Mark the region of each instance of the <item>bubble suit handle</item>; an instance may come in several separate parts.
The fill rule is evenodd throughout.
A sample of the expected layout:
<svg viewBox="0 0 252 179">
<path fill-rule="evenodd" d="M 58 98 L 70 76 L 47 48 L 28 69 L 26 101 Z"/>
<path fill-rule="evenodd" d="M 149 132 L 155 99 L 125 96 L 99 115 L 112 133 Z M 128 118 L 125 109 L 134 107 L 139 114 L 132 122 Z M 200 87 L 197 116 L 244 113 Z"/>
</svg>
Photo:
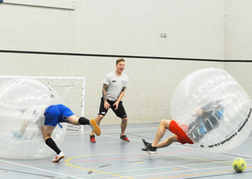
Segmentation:
<svg viewBox="0 0 252 179">
<path fill-rule="evenodd" d="M 247 138 L 251 131 L 252 122 L 251 121 L 251 116 L 252 104 L 251 99 L 244 89 L 241 86 L 229 73 L 222 69 L 212 68 L 204 68 L 191 73 L 184 78 L 177 86 L 172 97 L 171 104 L 171 117 L 177 122 L 187 135 L 196 145 L 200 150 L 208 152 L 217 153 L 228 151 L 238 146 Z"/>
</svg>

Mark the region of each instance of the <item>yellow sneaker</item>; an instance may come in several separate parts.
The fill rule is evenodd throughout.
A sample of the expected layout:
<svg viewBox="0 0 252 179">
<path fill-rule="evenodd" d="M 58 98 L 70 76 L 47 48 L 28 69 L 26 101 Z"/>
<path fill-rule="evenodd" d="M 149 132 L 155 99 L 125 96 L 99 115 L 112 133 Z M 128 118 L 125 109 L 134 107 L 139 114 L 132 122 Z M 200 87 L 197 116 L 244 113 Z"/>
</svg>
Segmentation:
<svg viewBox="0 0 252 179">
<path fill-rule="evenodd" d="M 91 119 L 90 121 L 90 125 L 94 131 L 97 136 L 99 136 L 101 133 L 100 127 L 99 127 L 94 119 Z"/>
</svg>

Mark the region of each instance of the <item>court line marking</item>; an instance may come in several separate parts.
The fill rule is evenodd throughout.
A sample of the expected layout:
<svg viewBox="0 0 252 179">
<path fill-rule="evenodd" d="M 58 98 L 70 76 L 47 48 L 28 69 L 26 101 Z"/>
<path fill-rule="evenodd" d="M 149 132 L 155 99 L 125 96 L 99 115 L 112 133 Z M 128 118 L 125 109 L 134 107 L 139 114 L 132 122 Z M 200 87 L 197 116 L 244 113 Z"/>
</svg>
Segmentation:
<svg viewBox="0 0 252 179">
<path fill-rule="evenodd" d="M 247 158 L 251 159 L 252 157 L 252 156 L 239 154 L 232 153 L 226 152 L 221 153 L 223 154 L 230 155 L 240 157 Z"/>
<path fill-rule="evenodd" d="M 72 167 L 86 170 L 91 171 L 98 173 L 110 175 L 116 176 L 122 178 L 130 178 L 132 177 L 121 176 L 123 175 L 115 174 L 116 173 L 127 173 L 135 171 L 141 171 L 163 169 L 170 168 L 174 168 L 174 166 L 172 167 L 161 167 L 145 169 L 131 170 L 121 172 L 123 171 L 121 171 L 105 172 L 93 169 L 86 168 L 71 164 L 68 162 L 71 160 L 79 158 L 95 156 L 102 155 L 111 155 L 132 154 L 130 155 L 135 154 L 139 155 L 140 153 L 106 153 L 102 154 L 93 154 L 77 156 L 67 159 L 65 161 L 66 164 Z M 147 155 L 143 155 L 141 152 L 141 154 L 143 156 L 131 157 L 129 158 L 135 158 L 150 157 Z M 107 159 L 104 160 L 113 160 L 126 159 L 129 157 L 123 157 L 125 158 Z M 205 160 L 201 159 L 204 161 L 210 161 L 213 163 L 223 163 L 225 162 L 213 161 L 209 160 Z M 185 150 L 178 151 L 172 152 L 169 153 L 177 153 L 189 150 L 191 149 L 187 149 Z M 153 156 L 159 156 L 168 155 L 168 153 L 164 153 L 166 154 L 158 154 Z M 177 157 L 181 157 L 185 158 L 184 156 L 170 155 L 169 156 Z M 92 161 L 105 161 L 103 160 L 95 160 L 95 159 Z M 191 165 L 191 167 L 194 165 L 200 165 L 200 163 L 196 164 Z M 185 169 L 185 166 L 178 165 L 180 166 L 177 167 L 184 167 Z M 92 174 L 92 176 L 97 176 L 96 174 Z M 191 157 L 193 159 L 199 159 Z M 188 168 L 189 166 L 187 165 L 186 167 Z M 91 161 L 93 160 L 88 160 Z M 86 175 L 81 175 L 84 176 Z M 206 164 L 205 162 L 204 164 Z M 195 168 L 194 170 L 196 170 Z"/>
<path fill-rule="evenodd" d="M 220 168 L 220 167 L 202 168 L 198 169 L 199 168 L 193 168 L 193 166 L 201 165 L 202 167 L 202 165 L 219 164 L 224 164 L 229 166 L 220 166 L 225 168 L 227 167 L 232 168 L 232 164 L 233 160 L 219 161 L 212 160 L 206 159 L 195 158 L 191 157 L 183 156 L 173 155 L 169 155 L 171 156 L 185 158 L 195 159 L 197 160 L 211 162 L 209 163 L 200 163 L 189 165 L 181 165 L 170 167 L 165 167 L 168 168 L 174 168 L 178 167 L 183 168 L 191 168 L 191 170 L 185 170 L 187 171 L 191 171 L 195 170 L 196 171 L 203 170 L 207 170 L 211 169 Z M 172 172 L 158 173 L 150 174 L 146 174 L 149 175 L 166 174 L 169 173 L 178 173 L 182 171 L 174 171 Z M 246 169 L 248 169 L 252 168 L 252 167 L 246 167 Z M 138 177 L 143 175 L 135 176 L 132 177 Z M 229 170 L 232 171 L 234 171 L 234 169 Z M 247 164 L 248 166 L 248 161 Z M 149 170 L 151 170 L 150 168 Z M 184 170 L 183 172 L 185 172 Z M 200 175 L 199 173 L 198 175 Z"/>
<path fill-rule="evenodd" d="M 176 144 L 178 145 L 174 144 L 175 145 L 178 147 L 188 148 L 193 149 L 195 149 L 200 150 L 194 145 L 190 146 L 184 145 L 180 146 L 182 145 Z M 225 153 L 221 153 L 219 154 L 233 155 L 237 155 L 239 154 Z M 113 138 L 119 138 L 114 136 L 109 135 L 103 135 L 105 136 Z M 134 141 L 142 141 L 138 139 L 137 139 Z M 219 161 L 217 161 L 217 163 L 222 163 Z M 103 174 L 107 172 L 102 172 Z M 249 156 L 245 156 L 248 157 L 249 159 Z M 110 132 L 109 132 L 110 134 L 112 133 Z M 117 172 L 112 172 L 115 173 Z M 124 176 L 119 176 L 122 177 Z M 114 131 L 116 131 L 115 129 Z M 211 161 L 210 159 L 209 161 Z M 188 166 L 187 168 L 189 168 Z M 196 168 L 195 170 L 197 170 Z M 232 169 L 231 171 L 233 171 Z M 121 170 L 120 172 L 122 172 Z M 111 171 L 110 173 L 112 173 Z"/>
<path fill-rule="evenodd" d="M 181 175 L 173 176 L 162 177 L 148 178 L 149 179 L 156 179 L 171 178 L 176 178 L 187 177 L 196 176 L 200 176 L 204 177 L 201 175 L 206 175 L 217 174 L 230 172 L 234 171 L 233 172 L 235 171 L 232 169 L 230 170 L 225 170 L 221 171 L 209 172 L 202 173 L 192 174 Z M 245 169 L 249 168 L 252 168 L 252 167 L 248 167 Z M 219 167 L 214 167 L 217 168 Z M 211 167 L 210 169 L 212 169 Z"/>
<path fill-rule="evenodd" d="M 133 177 L 139 177 L 148 176 L 146 177 L 153 175 L 157 175 L 168 174 L 172 174 L 182 172 L 180 171 L 172 171 L 170 172 L 165 172 L 157 173 L 153 173 L 149 174 L 151 173 L 146 174 L 136 175 L 130 176 Z M 194 171 L 203 170 L 209 169 L 220 168 L 218 167 L 215 167 L 211 168 L 205 168 L 201 169 L 187 170 L 183 170 L 183 172 L 188 172 L 192 171 L 196 170 Z M 156 179 L 161 178 L 163 177 L 148 178 L 145 177 L 145 179 Z M 163 168 L 166 169 L 171 169 L 174 167 L 166 167 L 168 168 Z M 179 176 L 183 177 L 185 175 L 176 175 Z M 172 178 L 175 176 L 170 176 L 168 177 Z M 230 170 L 233 171 L 235 170 Z M 192 175 L 194 175 L 193 173 Z"/>
<path fill-rule="evenodd" d="M 33 169 L 42 171 L 50 173 L 56 174 L 60 176 L 66 177 L 70 177 L 80 179 L 84 179 L 82 178 L 77 177 L 73 176 L 72 176 L 68 174 L 61 173 L 55 172 L 52 171 L 39 168 L 26 165 L 18 163 L 16 163 L 5 160 L 0 159 L 1 162 L 8 163 L 10 164 L 19 166 Z"/>
<path fill-rule="evenodd" d="M 91 169 L 87 168 L 74 165 L 70 164 L 69 162 L 70 160 L 83 157 L 87 157 L 88 156 L 88 157 L 92 156 L 103 155 L 109 155 L 107 154 L 89 154 L 89 155 L 76 156 L 65 160 L 65 163 L 70 166 L 72 167 L 81 169 L 91 171 L 98 173 L 100 173 L 108 175 L 116 176 L 122 178 L 135 179 L 133 178 L 124 176 L 117 174 L 115 174 L 111 172 L 105 172 L 93 169 Z"/>
<path fill-rule="evenodd" d="M 184 165 L 171 166 L 163 167 L 153 168 L 149 168 L 148 171 L 155 170 L 165 169 L 182 168 L 186 168 L 190 170 L 183 170 L 183 172 L 187 171 L 191 171 L 206 170 L 210 169 L 219 168 L 219 167 L 203 168 L 199 168 L 201 169 L 196 168 L 195 166 L 209 165 L 209 163 L 196 163 L 198 164 Z M 150 173 L 142 175 L 135 175 L 131 177 L 147 176 L 161 174 L 174 173 L 178 173 L 182 171 L 168 171 L 170 172 L 166 172 L 156 173 L 150 174 Z M 226 164 L 225 162 L 227 161 L 222 162 L 216 161 L 211 161 L 212 164 L 217 163 L 222 163 Z M 173 157 L 179 157 L 176 155 L 169 155 Z M 185 157 L 180 156 L 183 158 Z M 228 167 L 230 166 L 225 166 Z"/>
<path fill-rule="evenodd" d="M 199 168 L 201 169 L 194 168 L 193 169 L 193 165 L 209 165 L 209 163 L 197 163 L 199 164 L 194 164 L 190 165 L 192 167 L 186 166 L 188 167 L 184 166 L 176 166 L 162 167 L 154 168 L 144 169 L 150 171 L 151 171 L 159 169 L 172 169 L 177 167 L 184 168 L 192 168 L 191 170 L 183 170 L 183 172 L 198 171 L 203 170 L 207 170 L 219 168 L 221 167 Z M 151 173 L 146 174 L 136 175 L 130 176 L 133 177 L 140 177 L 153 175 L 168 174 L 173 174 L 181 172 L 182 171 L 171 171 L 167 172 L 155 173 L 149 174 Z M 202 174 L 206 175 L 208 173 L 202 173 L 198 174 L 188 174 L 188 176 L 190 175 L 194 176 L 195 175 L 204 175 Z M 175 176 L 169 176 L 169 178 L 175 177 L 179 178 L 177 177 L 183 177 L 186 175 L 179 175 Z M 252 167 L 246 167 L 246 170 L 251 169 Z M 224 166 L 221 168 L 225 168 L 229 167 L 230 169 L 230 166 Z M 137 170 L 130 170 L 132 171 L 127 171 L 132 173 L 133 172 Z M 236 172 L 232 169 L 229 170 L 231 171 Z M 217 163 L 221 163 L 219 162 L 214 162 Z M 158 178 L 162 178 L 163 177 L 159 177 Z M 143 172 L 143 169 L 139 169 L 142 170 Z M 220 171 L 218 171 L 216 172 L 220 172 Z M 153 179 L 151 178 L 150 178 L 148 179 Z M 222 173 L 222 170 L 221 172 Z M 155 178 L 156 179 L 157 177 Z"/>
<path fill-rule="evenodd" d="M 198 164 L 187 165 L 183 165 L 171 166 L 161 168 L 164 169 L 183 168 L 186 168 L 190 170 L 183 170 L 183 172 L 190 172 L 194 171 L 207 170 L 211 169 L 220 168 L 220 166 L 216 167 L 202 168 L 197 168 L 195 167 L 201 165 L 201 166 L 205 165 L 209 165 L 209 163 L 196 163 Z M 182 172 L 177 170 L 175 171 L 162 172 L 156 173 L 150 173 L 142 175 L 135 175 L 131 177 L 149 176 L 153 175 L 170 174 L 178 173 Z M 155 168 L 151 168 L 153 169 L 148 169 L 148 171 L 158 170 Z M 223 162 L 211 162 L 212 164 L 217 163 L 222 164 L 220 163 L 225 163 Z M 221 166 L 225 168 L 228 167 L 230 168 L 230 166 Z M 233 171 L 235 170 L 230 170 Z"/>
<path fill-rule="evenodd" d="M 1 171 L 5 172 L 9 172 L 14 173 L 27 175 L 31 176 L 44 177 L 48 178 L 49 176 L 50 178 L 53 177 L 48 174 L 41 174 L 29 172 L 23 171 L 19 171 L 12 169 L 0 168 Z"/>
<path fill-rule="evenodd" d="M 118 160 L 127 159 L 131 159 L 148 158 L 152 156 L 148 155 L 147 155 L 143 153 L 105 153 L 101 154 L 90 154 L 78 156 L 74 156 L 79 158 L 86 157 L 97 155 L 120 155 L 124 154 L 129 155 L 141 155 L 139 156 L 133 156 L 125 157 L 115 158 L 99 159 L 83 160 L 77 161 L 79 162 L 73 161 L 73 163 L 86 162 L 92 162 L 105 161 Z M 183 152 L 191 150 L 192 149 L 182 149 L 184 150 L 180 150 L 167 153 L 164 153 L 152 155 L 153 157 L 158 156 L 171 155 L 171 154 Z M 73 157 L 68 160 L 75 158 Z"/>
<path fill-rule="evenodd" d="M 124 154 L 135 154 L 139 155 L 141 153 L 107 153 L 103 154 L 93 154 L 77 156 L 67 159 L 65 161 L 66 164 L 72 167 L 81 169 L 91 171 L 98 173 L 109 175 L 116 176 L 122 178 L 127 178 L 132 179 L 134 178 L 124 176 L 117 174 L 114 173 L 122 173 L 122 171 L 114 172 L 105 172 L 93 169 L 91 169 L 87 168 L 74 165 L 69 163 L 70 160 L 78 158 L 87 157 L 95 156 L 100 155 L 113 155 L 117 154 L 115 155 L 121 154 L 119 155 Z M 144 156 L 142 152 L 141 155 L 143 156 L 133 157 L 129 157 L 131 158 L 135 158 L 150 157 L 146 155 L 145 154 Z M 189 150 L 191 149 L 185 149 L 187 150 L 178 151 L 174 152 L 176 153 Z M 167 153 L 165 154 L 158 154 L 154 156 L 162 155 L 166 155 Z M 121 159 L 127 159 L 125 158 L 117 158 L 116 160 Z M 114 160 L 116 159 L 105 159 L 108 160 Z M 92 161 L 97 161 L 98 160 L 94 160 Z M 95 176 L 93 173 L 92 176 Z M 172 152 L 170 153 L 175 153 L 173 152 Z M 86 176 L 84 175 L 83 175 L 81 176 Z M 93 160 L 89 160 L 91 161 Z M 101 161 L 100 159 L 99 161 Z M 146 170 L 145 168 L 144 170 Z"/>
<path fill-rule="evenodd" d="M 167 169 L 173 169 L 175 167 L 179 167 L 177 166 L 171 166 L 167 167 L 163 167 L 151 168 L 146 169 L 132 170 L 122 171 L 124 172 L 120 171 L 113 171 L 113 173 L 117 173 L 118 172 L 123 173 L 134 172 L 139 171 L 140 172 L 144 170 L 151 171 L 151 170 L 164 169 L 162 170 Z M 130 176 L 131 178 L 136 177 L 140 177 L 154 175 L 163 174 L 167 174 L 178 173 L 182 171 L 172 171 L 170 172 L 166 172 L 158 173 L 148 174 L 150 173 L 146 174 L 136 175 Z M 198 169 L 194 168 L 193 170 L 183 170 L 183 172 L 190 171 L 196 170 L 195 171 L 205 170 L 219 168 L 221 167 L 212 167 L 210 168 L 204 168 Z M 95 174 L 91 176 L 89 175 L 83 175 L 81 176 L 90 177 L 99 176 L 103 174 Z M 200 163 L 196 164 L 192 164 L 195 165 L 200 165 Z M 183 166 L 178 166 L 181 168 L 183 168 Z M 114 177 L 110 179 L 115 179 L 115 177 Z M 209 164 L 207 163 L 201 163 L 204 164 Z M 228 167 L 230 166 L 225 166 L 225 168 Z M 247 166 L 246 170 L 248 168 Z M 251 168 L 252 168 L 252 167 L 248 167 Z M 230 170 L 233 171 L 235 170 Z M 187 168 L 189 168 L 188 166 Z M 119 178 L 121 178 L 120 176 Z"/>
<path fill-rule="evenodd" d="M 229 165 L 225 167 L 230 167 L 232 163 L 232 161 L 230 160 L 219 161 L 206 159 L 198 158 L 187 156 L 171 155 L 171 153 L 180 153 L 178 152 L 180 151 L 174 151 L 176 152 L 172 152 L 163 154 L 151 155 L 154 157 L 160 155 L 165 155 L 173 157 L 185 158 L 194 159 L 192 160 L 206 161 L 211 163 L 200 163 L 189 165 L 183 165 L 163 167 L 149 168 L 134 170 L 119 171 L 107 172 L 101 172 L 99 173 L 105 174 L 114 173 L 112 174 L 118 173 L 122 174 L 123 173 L 128 173 L 145 171 L 156 170 L 178 168 L 187 168 L 191 170 L 185 170 L 187 171 L 191 171 L 195 170 L 196 171 L 203 170 L 207 170 L 212 169 L 219 168 L 221 167 L 202 168 L 202 169 L 195 168 L 195 166 L 202 165 L 210 165 L 215 163 Z M 134 177 L 147 176 L 160 174 L 175 173 L 182 172 L 180 171 L 171 171 L 173 172 L 157 173 L 152 174 L 136 175 L 131 176 L 129 177 Z M 135 154 L 139 155 L 141 153 L 107 153 L 105 154 L 92 154 L 92 156 L 99 155 L 106 155 L 125 154 Z M 149 155 L 145 155 L 143 156 L 129 157 L 131 158 L 149 157 Z M 110 160 L 127 159 L 128 157 L 124 157 L 126 158 L 107 159 L 104 160 Z M 77 158 L 91 156 L 89 155 L 84 155 L 82 156 L 76 156 L 79 157 Z M 94 174 L 91 176 L 97 176 L 102 174 Z M 181 150 L 180 152 L 182 151 L 188 151 L 186 150 Z M 120 175 L 120 179 L 122 176 L 123 175 Z M 93 160 L 96 161 L 98 160 Z M 233 171 L 235 170 L 230 170 Z"/>
</svg>

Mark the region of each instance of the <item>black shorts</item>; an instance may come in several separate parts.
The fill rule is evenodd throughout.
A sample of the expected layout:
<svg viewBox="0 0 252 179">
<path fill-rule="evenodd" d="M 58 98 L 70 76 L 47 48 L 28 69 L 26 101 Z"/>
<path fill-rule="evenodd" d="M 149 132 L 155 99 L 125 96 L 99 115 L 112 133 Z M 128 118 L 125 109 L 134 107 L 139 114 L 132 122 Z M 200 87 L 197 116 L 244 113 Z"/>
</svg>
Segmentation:
<svg viewBox="0 0 252 179">
<path fill-rule="evenodd" d="M 115 107 L 117 107 L 112 105 L 117 101 L 112 101 L 108 100 L 106 101 L 110 104 L 110 108 L 113 110 L 117 117 L 123 118 L 127 118 L 127 115 L 122 103 L 124 102 L 120 101 L 118 107 L 117 111 L 116 109 L 115 111 Z M 101 99 L 99 113 L 98 115 L 102 115 L 104 116 L 106 115 L 108 110 L 104 108 L 104 104 L 103 97 Z"/>
</svg>

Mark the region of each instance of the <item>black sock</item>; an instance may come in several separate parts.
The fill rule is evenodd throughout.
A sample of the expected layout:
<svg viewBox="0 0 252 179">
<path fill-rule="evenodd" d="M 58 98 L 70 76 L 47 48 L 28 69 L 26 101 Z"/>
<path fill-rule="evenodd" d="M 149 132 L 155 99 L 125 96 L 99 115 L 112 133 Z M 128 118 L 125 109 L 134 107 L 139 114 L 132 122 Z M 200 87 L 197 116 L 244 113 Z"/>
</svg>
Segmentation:
<svg viewBox="0 0 252 179">
<path fill-rule="evenodd" d="M 47 138 L 45 141 L 46 144 L 58 154 L 62 151 L 57 147 L 57 146 L 53 139 L 51 138 Z"/>
<path fill-rule="evenodd" d="M 84 117 L 80 117 L 79 119 L 79 123 L 83 125 L 90 125 L 89 120 Z"/>
</svg>

